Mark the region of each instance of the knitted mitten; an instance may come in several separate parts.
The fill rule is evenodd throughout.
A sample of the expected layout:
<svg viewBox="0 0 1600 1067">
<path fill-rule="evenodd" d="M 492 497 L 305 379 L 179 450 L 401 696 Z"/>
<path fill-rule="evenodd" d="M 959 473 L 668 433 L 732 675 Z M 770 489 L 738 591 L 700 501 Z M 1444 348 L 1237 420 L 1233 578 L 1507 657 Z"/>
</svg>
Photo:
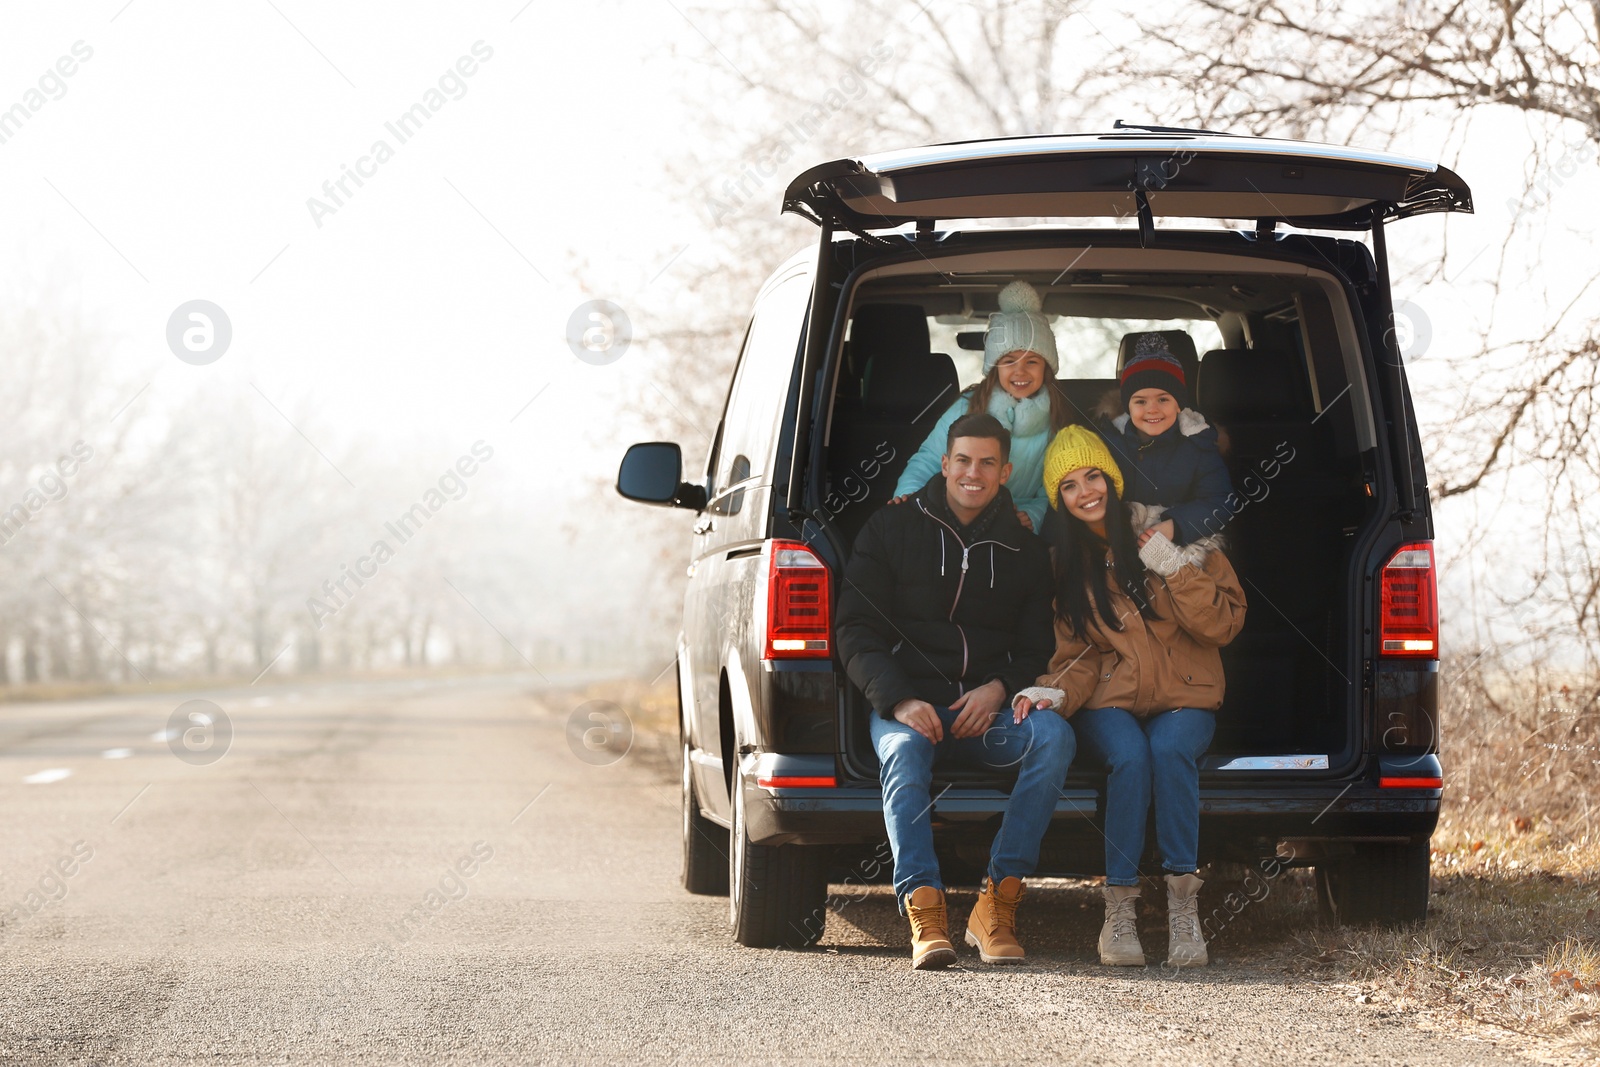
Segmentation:
<svg viewBox="0 0 1600 1067">
<path fill-rule="evenodd" d="M 1184 563 L 1183 552 L 1166 536 L 1158 532 L 1151 536 L 1139 550 L 1140 560 L 1151 570 L 1163 577 L 1170 577 L 1176 574 Z"/>
<path fill-rule="evenodd" d="M 1016 696 L 1027 698 L 1032 704 L 1042 700 L 1048 700 L 1052 710 L 1059 710 L 1065 697 L 1064 691 L 1058 688 L 1036 686 L 1026 688 L 1020 691 Z"/>
</svg>

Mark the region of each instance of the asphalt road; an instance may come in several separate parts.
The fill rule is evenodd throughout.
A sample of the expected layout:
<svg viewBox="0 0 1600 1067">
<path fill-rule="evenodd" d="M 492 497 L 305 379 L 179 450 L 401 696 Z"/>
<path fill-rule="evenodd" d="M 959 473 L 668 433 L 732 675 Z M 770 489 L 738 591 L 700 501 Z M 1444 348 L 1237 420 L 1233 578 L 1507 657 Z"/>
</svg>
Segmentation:
<svg viewBox="0 0 1600 1067">
<path fill-rule="evenodd" d="M 639 744 L 615 763 L 586 762 L 568 742 L 573 702 L 529 678 L 325 685 L 0 706 L 0 910 L 0 1063 L 461 1063 L 1056 1064 L 1126 1062 L 1463 1065 L 1515 1062 L 1489 1045 L 1423 1030 L 1317 983 L 1230 962 L 1179 977 L 1102 970 L 1094 960 L 1091 896 L 1084 887 L 1043 887 L 1024 902 L 1026 967 L 997 971 L 969 955 L 946 973 L 910 972 L 904 930 L 887 890 L 866 891 L 837 910 L 822 949 L 805 953 L 741 950 L 729 939 L 723 901 L 680 891 L 676 770 Z M 176 708 L 204 695 L 225 713 L 209 724 L 185 717 L 176 745 L 166 731 Z"/>
</svg>

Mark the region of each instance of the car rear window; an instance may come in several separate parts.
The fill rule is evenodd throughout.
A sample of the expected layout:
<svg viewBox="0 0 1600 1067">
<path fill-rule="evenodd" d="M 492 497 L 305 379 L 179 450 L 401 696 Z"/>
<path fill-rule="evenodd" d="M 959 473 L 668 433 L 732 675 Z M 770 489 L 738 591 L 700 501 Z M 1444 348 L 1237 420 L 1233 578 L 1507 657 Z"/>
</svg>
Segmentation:
<svg viewBox="0 0 1600 1067">
<path fill-rule="evenodd" d="M 1198 353 L 1225 347 L 1223 336 L 1216 324 L 1208 320 L 1167 320 L 1058 316 L 1050 323 L 1056 338 L 1061 365 L 1057 376 L 1061 378 L 1108 378 L 1116 376 L 1118 346 L 1124 336 L 1131 333 L 1181 329 L 1189 334 Z M 983 351 L 962 348 L 958 335 L 976 338 L 984 332 L 985 319 L 945 321 L 953 316 L 935 316 L 928 319 L 932 350 L 951 354 L 962 388 L 978 381 L 982 376 Z"/>
</svg>

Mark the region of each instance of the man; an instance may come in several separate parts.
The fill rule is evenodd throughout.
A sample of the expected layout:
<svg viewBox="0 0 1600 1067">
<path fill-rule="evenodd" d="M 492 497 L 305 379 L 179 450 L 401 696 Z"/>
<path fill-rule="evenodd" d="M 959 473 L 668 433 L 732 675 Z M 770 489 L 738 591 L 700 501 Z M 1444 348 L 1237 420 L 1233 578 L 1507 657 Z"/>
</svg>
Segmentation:
<svg viewBox="0 0 1600 1067">
<path fill-rule="evenodd" d="M 949 760 L 1018 773 L 1006 812 L 992 847 L 987 879 L 967 926 L 966 939 L 988 963 L 1020 962 L 1025 954 L 1015 935 L 1015 913 L 1076 747 L 1066 720 L 1053 713 L 1014 714 L 1007 697 L 1034 683 L 1053 653 L 1051 565 L 1044 544 L 1020 525 L 1008 491 L 1010 435 L 991 414 L 963 416 L 950 426 L 940 472 L 906 502 L 888 505 L 871 517 L 858 536 L 838 605 L 837 642 L 846 670 L 874 708 L 870 731 L 881 766 L 884 815 L 894 859 L 894 892 L 912 927 L 913 969 L 941 968 L 956 960 L 933 841 L 931 784 L 934 765 Z"/>
</svg>

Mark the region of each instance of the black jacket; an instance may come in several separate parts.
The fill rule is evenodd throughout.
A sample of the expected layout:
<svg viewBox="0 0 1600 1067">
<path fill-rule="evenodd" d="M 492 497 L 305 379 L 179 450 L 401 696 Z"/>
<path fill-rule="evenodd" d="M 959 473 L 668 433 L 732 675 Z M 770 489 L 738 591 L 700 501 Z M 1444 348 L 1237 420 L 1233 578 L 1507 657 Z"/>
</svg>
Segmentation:
<svg viewBox="0 0 1600 1067">
<path fill-rule="evenodd" d="M 1034 683 L 1054 652 L 1051 566 L 1043 541 L 1020 526 L 1009 493 L 1002 487 L 996 499 L 963 530 L 948 508 L 943 476 L 937 476 L 905 503 L 885 506 L 871 517 L 858 535 L 837 606 L 836 640 L 847 673 L 879 714 L 889 717 L 898 703 L 915 697 L 945 707 L 964 692 L 998 677 L 1010 695 Z"/>
</svg>

